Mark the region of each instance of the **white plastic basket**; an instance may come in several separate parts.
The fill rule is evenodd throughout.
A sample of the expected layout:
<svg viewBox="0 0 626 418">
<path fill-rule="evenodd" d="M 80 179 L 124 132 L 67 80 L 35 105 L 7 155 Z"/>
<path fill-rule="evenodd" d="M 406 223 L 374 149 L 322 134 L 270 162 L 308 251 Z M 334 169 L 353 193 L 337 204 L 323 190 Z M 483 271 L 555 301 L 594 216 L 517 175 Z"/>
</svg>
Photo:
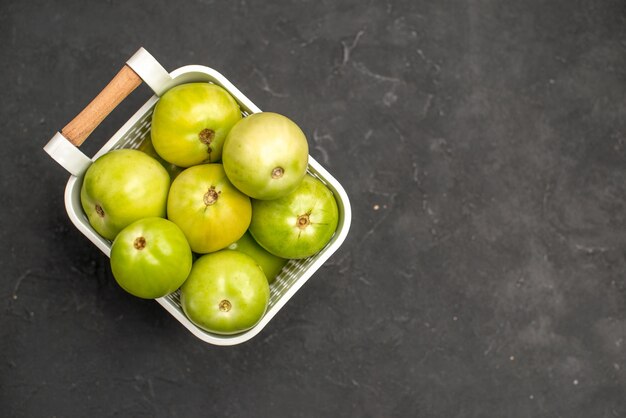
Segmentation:
<svg viewBox="0 0 626 418">
<path fill-rule="evenodd" d="M 220 73 L 208 67 L 196 65 L 184 66 L 169 73 L 142 47 L 127 62 L 124 68 L 134 77 L 138 76 L 136 84 L 117 94 L 104 94 L 106 90 L 116 90 L 115 78 L 88 107 L 63 129 L 63 133 L 72 131 L 68 127 L 82 116 L 94 121 L 78 135 L 83 137 L 69 139 L 70 135 L 57 133 L 43 149 L 71 174 L 65 189 L 65 203 L 68 216 L 77 228 L 106 255 L 110 256 L 111 242 L 101 237 L 89 224 L 80 202 L 80 191 L 84 172 L 95 159 L 113 149 L 124 148 L 137 148 L 149 136 L 152 112 L 161 94 L 177 85 L 192 82 L 210 82 L 222 86 L 237 100 L 244 116 L 262 111 Z M 342 186 L 317 162 L 309 155 L 308 172 L 321 180 L 334 193 L 339 209 L 339 219 L 336 233 L 326 247 L 316 255 L 303 260 L 290 260 L 270 287 L 270 299 L 267 311 L 259 323 L 250 330 L 234 335 L 220 335 L 207 332 L 194 325 L 185 315 L 180 305 L 179 291 L 156 300 L 183 325 L 196 336 L 207 343 L 224 346 L 242 343 L 257 335 L 289 300 L 341 245 L 346 238 L 351 221 L 351 210 L 348 197 Z M 113 136 L 91 159 L 81 152 L 77 147 L 108 114 L 120 102 L 143 80 L 155 93 Z M 101 98 L 103 94 L 109 98 L 110 104 L 103 106 Z"/>
</svg>

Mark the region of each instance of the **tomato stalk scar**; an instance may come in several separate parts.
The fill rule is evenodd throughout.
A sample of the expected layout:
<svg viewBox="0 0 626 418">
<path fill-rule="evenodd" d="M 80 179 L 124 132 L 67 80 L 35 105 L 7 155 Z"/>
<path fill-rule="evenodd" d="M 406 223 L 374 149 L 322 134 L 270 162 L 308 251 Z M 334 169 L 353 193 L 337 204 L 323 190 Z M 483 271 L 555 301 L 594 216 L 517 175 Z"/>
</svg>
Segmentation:
<svg viewBox="0 0 626 418">
<path fill-rule="evenodd" d="M 227 312 L 231 310 L 232 306 L 231 302 L 227 300 L 222 300 L 219 304 L 219 310 L 223 312 Z"/>
<path fill-rule="evenodd" d="M 200 140 L 203 144 L 210 145 L 215 136 L 215 132 L 213 130 L 205 128 L 201 131 L 200 131 L 198 135 Z"/>
<path fill-rule="evenodd" d="M 307 213 L 304 214 L 299 216 L 298 216 L 296 224 L 300 229 L 304 229 L 305 228 L 311 223 L 309 218 L 309 214 Z"/>
<path fill-rule="evenodd" d="M 272 171 L 271 176 L 273 179 L 277 179 L 282 177 L 284 173 L 284 169 L 281 167 L 275 167 Z"/>
<path fill-rule="evenodd" d="M 204 193 L 203 200 L 205 205 L 208 206 L 215 204 L 217 201 L 220 193 L 215 190 L 215 186 L 211 186 L 205 194 Z"/>
<path fill-rule="evenodd" d="M 146 245 L 146 241 L 144 237 L 142 236 L 138 237 L 137 237 L 134 242 L 133 245 L 135 249 L 140 250 L 144 249 Z"/>
<path fill-rule="evenodd" d="M 215 131 L 214 131 L 210 129 L 206 128 L 202 130 L 201 130 L 198 135 L 200 140 L 203 144 L 207 145 L 207 152 L 209 155 L 209 159 L 212 152 L 212 148 L 210 145 L 212 142 L 215 136 Z"/>
</svg>

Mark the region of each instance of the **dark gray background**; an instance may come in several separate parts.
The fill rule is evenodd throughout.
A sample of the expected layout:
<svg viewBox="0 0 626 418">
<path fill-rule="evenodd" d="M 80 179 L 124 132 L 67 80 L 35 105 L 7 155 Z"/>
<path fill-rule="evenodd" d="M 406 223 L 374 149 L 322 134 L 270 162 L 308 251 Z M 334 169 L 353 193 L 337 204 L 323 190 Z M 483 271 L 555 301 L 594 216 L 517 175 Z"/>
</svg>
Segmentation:
<svg viewBox="0 0 626 418">
<path fill-rule="evenodd" d="M 4 417 L 114 416 L 493 417 L 626 417 L 626 7 L 621 0 L 485 1 L 199 1 L 2 1 L 0 6 L 0 110 L 2 118 L 0 249 L 0 407 Z M 351 196 L 354 219 L 347 242 L 255 339 L 241 346 L 220 349 L 197 340 L 156 303 L 127 296 L 113 281 L 107 259 L 72 226 L 64 210 L 63 193 L 68 174 L 44 154 L 41 147 L 95 95 L 139 46 L 145 46 L 169 71 L 186 64 L 204 64 L 218 69 L 263 109 L 283 113 L 298 122 L 308 136 L 312 155 L 335 175 Z M 122 104 L 84 145 L 91 156 L 151 94 L 144 85 Z"/>
</svg>

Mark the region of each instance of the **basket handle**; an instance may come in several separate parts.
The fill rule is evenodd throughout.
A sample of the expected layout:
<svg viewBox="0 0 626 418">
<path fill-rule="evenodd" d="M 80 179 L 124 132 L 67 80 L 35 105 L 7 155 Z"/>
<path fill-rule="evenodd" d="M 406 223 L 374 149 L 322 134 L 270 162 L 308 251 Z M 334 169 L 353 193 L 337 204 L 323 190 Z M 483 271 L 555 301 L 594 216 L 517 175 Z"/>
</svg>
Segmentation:
<svg viewBox="0 0 626 418">
<path fill-rule="evenodd" d="M 110 113 L 119 104 L 142 83 L 142 80 L 136 72 L 127 65 L 123 65 L 125 66 L 119 71 L 102 91 L 71 121 L 61 130 L 61 134 L 70 142 L 76 146 L 80 146 L 95 129 Z"/>
<path fill-rule="evenodd" d="M 46 153 L 74 176 L 81 176 L 92 163 L 92 159 L 87 156 L 78 148 L 94 130 L 109 114 L 122 101 L 144 81 L 158 97 L 172 87 L 174 81 L 167 71 L 142 47 L 136 52 L 119 72 L 99 94 L 69 123 L 52 137 L 44 147 Z"/>
</svg>

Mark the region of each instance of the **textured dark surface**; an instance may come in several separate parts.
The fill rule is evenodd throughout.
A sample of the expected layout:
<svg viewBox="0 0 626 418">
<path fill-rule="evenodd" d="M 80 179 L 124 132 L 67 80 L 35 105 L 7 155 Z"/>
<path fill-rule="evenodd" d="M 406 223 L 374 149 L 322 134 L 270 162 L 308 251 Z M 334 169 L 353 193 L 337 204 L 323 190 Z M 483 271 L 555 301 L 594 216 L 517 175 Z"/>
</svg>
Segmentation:
<svg viewBox="0 0 626 418">
<path fill-rule="evenodd" d="M 626 417 L 626 9 L 622 1 L 374 1 L 180 2 L 1 1 L 0 6 L 0 112 L 2 119 L 0 250 L 0 408 L 6 417 L 118 416 L 489 417 Z M 142 44 L 170 70 L 192 63 L 216 67 L 263 109 L 284 113 L 299 123 L 309 138 L 311 153 L 337 177 L 352 198 L 354 221 L 346 243 L 257 338 L 241 346 L 220 348 L 198 341 L 156 303 L 126 295 L 113 281 L 107 259 L 72 226 L 64 211 L 63 192 L 67 174 L 41 151 L 47 140 L 91 99 L 120 66 Z M 91 156 L 151 94 L 143 86 L 106 120 L 84 147 Z"/>
</svg>

